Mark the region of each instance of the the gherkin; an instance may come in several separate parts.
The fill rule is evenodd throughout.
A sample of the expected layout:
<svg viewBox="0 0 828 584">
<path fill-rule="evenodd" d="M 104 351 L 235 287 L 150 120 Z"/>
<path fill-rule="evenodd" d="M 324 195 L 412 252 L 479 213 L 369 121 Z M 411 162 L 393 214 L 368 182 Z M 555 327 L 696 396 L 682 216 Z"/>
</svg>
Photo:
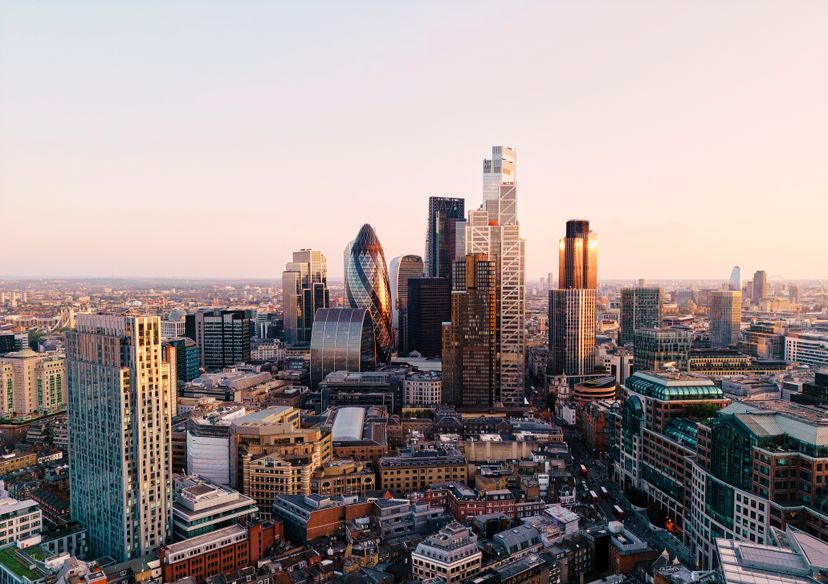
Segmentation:
<svg viewBox="0 0 828 584">
<path fill-rule="evenodd" d="M 392 305 L 388 272 L 383 250 L 374 230 L 369 224 L 364 224 L 356 237 L 345 249 L 345 290 L 348 303 L 353 308 L 360 308 L 368 310 L 372 319 L 377 347 L 376 353 L 379 360 L 386 363 L 390 362 L 393 343 L 392 318 Z"/>
</svg>

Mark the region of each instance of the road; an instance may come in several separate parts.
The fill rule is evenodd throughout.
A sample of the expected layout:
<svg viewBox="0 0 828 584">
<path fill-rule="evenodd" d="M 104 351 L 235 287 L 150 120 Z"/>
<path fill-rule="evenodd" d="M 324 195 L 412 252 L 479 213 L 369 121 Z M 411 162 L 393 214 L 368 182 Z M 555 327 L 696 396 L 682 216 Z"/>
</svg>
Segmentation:
<svg viewBox="0 0 828 584">
<path fill-rule="evenodd" d="M 585 515 L 587 526 L 602 524 L 606 521 L 618 520 L 613 510 L 613 505 L 617 505 L 625 511 L 623 522 L 626 529 L 646 541 L 654 549 L 660 552 L 666 548 L 672 557 L 678 557 L 686 565 L 691 566 L 695 564 L 694 559 L 685 545 L 666 530 L 652 528 L 646 515 L 646 511 L 637 512 L 621 491 L 618 484 L 609 480 L 607 462 L 603 456 L 596 459 L 586 446 L 578 430 L 567 428 L 564 432 L 564 437 L 570 448 L 575 470 L 581 464 L 587 467 L 589 475 L 585 478 L 577 474 L 577 492 L 580 505 L 575 510 Z M 596 505 L 589 505 L 589 489 L 600 495 L 601 486 L 606 488 L 609 494 L 607 499 L 600 498 Z M 580 481 L 586 481 L 587 485 L 585 493 Z M 594 508 L 594 513 L 589 511 L 589 507 Z"/>
</svg>

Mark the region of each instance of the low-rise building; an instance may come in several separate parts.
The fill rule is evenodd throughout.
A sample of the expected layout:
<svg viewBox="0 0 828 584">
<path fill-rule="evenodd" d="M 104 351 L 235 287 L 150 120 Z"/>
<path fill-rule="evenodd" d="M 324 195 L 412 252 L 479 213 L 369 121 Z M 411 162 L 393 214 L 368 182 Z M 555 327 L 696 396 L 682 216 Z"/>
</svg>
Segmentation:
<svg viewBox="0 0 828 584">
<path fill-rule="evenodd" d="M 312 494 L 310 495 L 278 495 L 274 501 L 272 511 L 273 517 L 283 521 L 285 537 L 297 545 L 301 545 L 318 537 L 335 535 L 344 529 L 346 522 L 369 515 L 375 504 L 353 495 L 335 497 Z"/>
<path fill-rule="evenodd" d="M 478 573 L 481 565 L 482 555 L 476 544 L 477 538 L 468 528 L 457 523 L 452 523 L 418 544 L 415 550 L 411 555 L 412 569 L 412 575 L 420 581 L 436 577 L 440 578 L 447 584 L 457 584 Z"/>
<path fill-rule="evenodd" d="M 312 492 L 322 495 L 336 496 L 341 495 L 363 495 L 365 491 L 374 489 L 376 485 L 374 468 L 370 462 L 364 462 L 348 458 L 338 458 L 330 461 L 315 470 L 312 476 L 311 483 Z"/>
<path fill-rule="evenodd" d="M 234 524 L 241 520 L 255 517 L 258 513 L 256 501 L 229 488 L 212 483 L 198 476 L 187 476 L 174 479 L 173 514 L 173 536 L 176 541 L 180 541 L 211 532 Z"/>
<path fill-rule="evenodd" d="M 406 450 L 401 451 L 399 456 L 386 456 L 379 460 L 380 484 L 382 488 L 395 490 L 401 492 L 423 489 L 434 483 L 453 481 L 466 482 L 468 473 L 465 457 L 454 449 L 448 448 L 436 448 L 438 449 L 420 451 Z"/>
</svg>

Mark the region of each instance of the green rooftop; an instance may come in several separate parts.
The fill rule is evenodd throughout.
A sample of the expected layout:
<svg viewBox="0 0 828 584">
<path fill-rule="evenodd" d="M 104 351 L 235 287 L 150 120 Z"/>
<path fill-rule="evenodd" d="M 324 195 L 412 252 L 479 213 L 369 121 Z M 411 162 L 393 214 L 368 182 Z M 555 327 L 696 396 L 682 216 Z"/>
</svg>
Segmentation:
<svg viewBox="0 0 828 584">
<path fill-rule="evenodd" d="M 0 549 L 0 564 L 10 572 L 19 577 L 23 577 L 33 582 L 38 580 L 43 577 L 43 574 L 33 570 L 29 567 L 35 562 L 26 554 L 25 550 L 19 550 L 13 545 Z"/>
<path fill-rule="evenodd" d="M 679 374 L 644 372 L 637 372 L 626 380 L 626 387 L 636 393 L 662 401 L 680 401 L 724 399 L 723 392 L 712 380 L 708 379 Z"/>
</svg>

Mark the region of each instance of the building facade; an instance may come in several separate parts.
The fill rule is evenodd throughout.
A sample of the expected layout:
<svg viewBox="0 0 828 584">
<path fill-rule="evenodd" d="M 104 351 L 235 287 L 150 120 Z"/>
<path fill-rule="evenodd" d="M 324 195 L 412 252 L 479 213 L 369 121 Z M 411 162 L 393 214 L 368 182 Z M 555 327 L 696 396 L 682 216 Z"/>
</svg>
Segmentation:
<svg viewBox="0 0 828 584">
<path fill-rule="evenodd" d="M 710 343 L 713 348 L 727 347 L 735 345 L 739 340 L 741 325 L 741 319 L 742 303 L 741 292 L 733 291 L 714 291 L 711 295 L 710 318 Z"/>
<path fill-rule="evenodd" d="M 251 333 L 254 321 L 252 311 L 242 310 L 209 310 L 200 311 L 186 317 L 187 327 L 187 336 L 195 341 L 200 353 L 200 366 L 209 371 L 219 371 L 223 368 L 250 361 L 251 339 Z"/>
<path fill-rule="evenodd" d="M 374 329 L 369 310 L 357 308 L 329 308 L 319 310 L 315 318 L 310 350 L 311 355 L 310 370 L 310 379 L 311 387 L 315 388 L 327 375 L 336 371 L 362 372 L 375 369 L 378 361 L 377 348 Z"/>
<path fill-rule="evenodd" d="M 37 353 L 28 348 L 20 351 L 6 353 L 0 359 L 0 413 L 3 417 L 26 416 L 37 414 L 47 414 L 65 410 L 67 402 L 67 389 L 65 379 L 65 363 L 63 357 L 54 353 Z"/>
<path fill-rule="evenodd" d="M 292 261 L 287 263 L 282 275 L 284 326 L 285 342 L 294 345 L 306 345 L 310 343 L 314 317 L 316 310 L 329 307 L 330 300 L 327 285 L 327 268 L 326 257 L 319 250 L 303 249 L 293 253 Z"/>
<path fill-rule="evenodd" d="M 66 364 L 69 398 L 69 438 L 71 507 L 72 517 L 87 529 L 87 537 L 91 548 L 97 556 L 108 555 L 119 562 L 145 555 L 163 543 L 169 535 L 172 515 L 171 418 L 175 402 L 170 364 L 162 361 L 160 319 L 156 317 L 126 317 L 99 315 L 80 315 L 77 319 L 77 329 L 66 334 L 67 357 Z"/>
<path fill-rule="evenodd" d="M 409 280 L 416 278 L 422 278 L 424 274 L 423 259 L 417 255 L 402 255 L 392 259 L 390 266 L 390 285 L 392 304 L 392 326 L 398 333 L 398 339 L 403 340 L 404 318 L 408 309 L 408 300 Z"/>
<path fill-rule="evenodd" d="M 424 258 L 425 276 L 433 278 L 444 278 L 450 280 L 452 276 L 452 266 L 454 262 L 465 254 L 464 239 L 465 218 L 464 199 L 460 198 L 430 196 L 429 199 L 428 222 L 426 238 L 426 252 Z"/>
<path fill-rule="evenodd" d="M 525 333 L 525 241 L 521 239 L 517 213 L 516 153 L 511 147 L 493 146 L 491 159 L 483 160 L 483 203 L 480 208 L 469 212 L 465 233 L 466 254 L 484 254 L 493 264 L 496 271 L 496 340 L 495 345 L 498 358 L 495 374 L 496 400 L 506 406 L 522 405 L 524 401 L 524 377 L 526 344 Z M 453 289 L 457 289 L 457 284 L 453 283 Z"/>
<path fill-rule="evenodd" d="M 671 328 L 643 328 L 635 331 L 633 351 L 634 359 L 634 370 L 639 371 L 655 371 L 662 370 L 669 364 L 680 370 L 686 370 L 688 365 L 688 359 L 692 341 L 692 332 L 686 330 Z"/>
<path fill-rule="evenodd" d="M 412 574 L 418 581 L 424 581 L 430 578 L 440 578 L 447 584 L 458 584 L 479 572 L 481 567 L 482 553 L 477 546 L 477 537 L 469 528 L 458 523 L 451 523 L 435 534 L 428 537 L 418 544 L 415 550 L 411 555 Z"/>
<path fill-rule="evenodd" d="M 451 296 L 451 321 L 443 324 L 443 395 L 444 403 L 460 406 L 477 406 L 492 407 L 498 400 L 498 392 L 497 313 L 497 271 L 495 262 L 490 260 L 483 254 L 469 254 L 463 261 L 455 263 L 454 289 Z"/>
<path fill-rule="evenodd" d="M 662 323 L 663 290 L 659 288 L 647 287 L 639 287 L 635 288 L 622 288 L 621 293 L 621 306 L 619 340 L 619 346 L 634 342 L 634 332 L 639 329 L 660 327 Z"/>
<path fill-rule="evenodd" d="M 401 349 L 401 354 L 406 355 L 412 352 L 416 352 L 427 358 L 442 356 L 442 325 L 451 319 L 451 278 L 415 278 L 408 281 L 408 294 L 406 327 L 404 331 L 406 339 L 405 345 Z"/>
<path fill-rule="evenodd" d="M 549 370 L 552 375 L 584 376 L 594 372 L 596 355 L 595 341 L 597 289 L 597 237 L 590 229 L 588 220 L 569 220 L 566 225 L 566 235 L 559 243 L 559 288 L 549 292 Z"/>
</svg>

